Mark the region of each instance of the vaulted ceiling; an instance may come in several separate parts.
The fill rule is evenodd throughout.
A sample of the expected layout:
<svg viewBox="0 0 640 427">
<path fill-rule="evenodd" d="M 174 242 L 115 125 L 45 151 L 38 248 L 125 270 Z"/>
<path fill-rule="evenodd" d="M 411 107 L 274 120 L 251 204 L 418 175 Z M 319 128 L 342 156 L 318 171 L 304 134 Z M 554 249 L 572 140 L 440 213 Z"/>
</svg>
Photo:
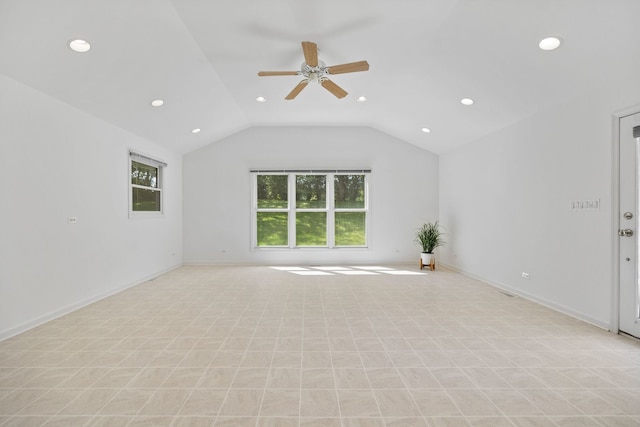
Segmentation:
<svg viewBox="0 0 640 427">
<path fill-rule="evenodd" d="M 113 124 L 179 152 L 188 152 L 251 126 L 358 125 L 369 126 L 433 152 L 442 153 L 507 126 L 538 111 L 640 69 L 640 0 L 325 0 L 321 2 L 285 0 L 0 0 L 0 73 Z M 300 80 L 300 76 L 257 77 L 259 70 L 299 70 L 303 59 L 301 41 L 317 42 L 320 59 L 330 66 L 367 59 L 370 71 L 336 75 L 330 78 L 350 94 L 340 100 L 319 85 L 310 85 L 292 101 L 283 99 Z M 563 44 L 554 51 L 542 51 L 537 44 L 546 36 L 558 36 Z M 74 38 L 88 41 L 92 48 L 86 53 L 74 53 L 67 44 Z M 161 108 L 149 105 L 154 98 L 165 101 Z M 472 106 L 461 105 L 462 97 L 475 100 Z"/>
</svg>

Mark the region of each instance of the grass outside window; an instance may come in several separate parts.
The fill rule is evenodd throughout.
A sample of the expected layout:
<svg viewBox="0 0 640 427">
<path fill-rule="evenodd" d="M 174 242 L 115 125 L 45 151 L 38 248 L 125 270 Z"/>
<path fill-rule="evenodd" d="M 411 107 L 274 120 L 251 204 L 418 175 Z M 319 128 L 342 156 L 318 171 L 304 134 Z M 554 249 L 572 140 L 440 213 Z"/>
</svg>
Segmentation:
<svg viewBox="0 0 640 427">
<path fill-rule="evenodd" d="M 340 174 L 336 173 L 310 174 L 278 173 L 280 174 L 256 174 L 254 184 L 255 227 L 254 244 L 258 248 L 279 247 L 325 248 L 344 247 L 367 247 L 367 191 L 365 174 Z"/>
</svg>

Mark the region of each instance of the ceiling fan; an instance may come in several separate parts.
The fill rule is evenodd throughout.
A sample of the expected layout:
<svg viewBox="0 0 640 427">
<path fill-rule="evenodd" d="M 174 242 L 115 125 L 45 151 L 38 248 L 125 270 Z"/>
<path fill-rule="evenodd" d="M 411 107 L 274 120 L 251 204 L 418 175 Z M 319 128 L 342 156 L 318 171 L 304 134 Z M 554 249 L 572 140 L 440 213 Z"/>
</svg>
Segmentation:
<svg viewBox="0 0 640 427">
<path fill-rule="evenodd" d="M 329 75 L 363 71 L 369 70 L 369 64 L 365 61 L 361 61 L 338 65 L 330 66 L 326 66 L 324 62 L 318 59 L 318 53 L 317 44 L 309 41 L 303 41 L 302 46 L 305 62 L 302 63 L 300 71 L 262 71 L 258 72 L 258 76 L 274 76 L 297 75 L 304 76 L 304 78 L 285 98 L 285 100 L 292 100 L 306 87 L 309 82 L 317 82 L 326 89 L 338 98 L 344 98 L 348 93 L 328 78 Z"/>
</svg>

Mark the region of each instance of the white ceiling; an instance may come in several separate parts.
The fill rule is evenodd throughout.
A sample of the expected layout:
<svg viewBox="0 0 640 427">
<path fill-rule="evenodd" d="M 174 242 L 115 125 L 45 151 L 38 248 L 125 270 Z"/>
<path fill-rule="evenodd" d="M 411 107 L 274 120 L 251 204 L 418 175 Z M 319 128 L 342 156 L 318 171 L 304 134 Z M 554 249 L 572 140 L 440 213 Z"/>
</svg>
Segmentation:
<svg viewBox="0 0 640 427">
<path fill-rule="evenodd" d="M 187 152 L 251 126 L 288 125 L 366 125 L 436 153 L 442 153 L 504 127 L 549 106 L 640 69 L 640 0 L 325 0 L 321 2 L 287 0 L 0 0 L 0 73 L 120 127 L 182 153 Z M 340 100 L 318 85 L 310 85 L 292 102 L 283 99 L 301 78 L 297 76 L 257 77 L 259 70 L 299 70 L 303 57 L 300 42 L 306 40 L 318 43 L 320 57 L 328 66 L 367 59 L 370 71 L 332 76 L 332 80 L 350 93 Z M 538 41 L 549 35 L 560 36 L 564 42 L 560 49 L 548 53 L 538 48 Z M 74 53 L 66 44 L 75 37 L 89 41 L 93 47 L 87 54 Z M 150 101 L 159 97 L 166 102 L 161 108 L 150 107 Z M 464 96 L 477 101 L 470 108 L 459 104 Z M 267 97 L 265 104 L 256 102 L 257 95 Z M 356 102 L 360 95 L 368 97 L 368 102 Z M 202 128 L 202 132 L 193 136 L 192 128 Z M 421 132 L 422 127 L 432 128 L 431 134 Z"/>
</svg>

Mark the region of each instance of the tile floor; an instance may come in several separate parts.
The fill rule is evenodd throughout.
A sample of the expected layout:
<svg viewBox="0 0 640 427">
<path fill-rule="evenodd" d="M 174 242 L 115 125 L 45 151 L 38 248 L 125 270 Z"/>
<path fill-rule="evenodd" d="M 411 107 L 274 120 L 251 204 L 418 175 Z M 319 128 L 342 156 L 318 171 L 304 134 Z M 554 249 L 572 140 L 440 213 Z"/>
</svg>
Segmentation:
<svg viewBox="0 0 640 427">
<path fill-rule="evenodd" d="M 611 334 L 518 297 L 511 297 L 481 282 L 441 269 L 422 275 L 299 275 L 267 267 L 232 267 L 186 266 L 0 343 L 0 426 L 411 426 L 640 426 L 640 342 Z M 417 267 L 405 265 L 397 269 L 417 271 Z"/>
</svg>

